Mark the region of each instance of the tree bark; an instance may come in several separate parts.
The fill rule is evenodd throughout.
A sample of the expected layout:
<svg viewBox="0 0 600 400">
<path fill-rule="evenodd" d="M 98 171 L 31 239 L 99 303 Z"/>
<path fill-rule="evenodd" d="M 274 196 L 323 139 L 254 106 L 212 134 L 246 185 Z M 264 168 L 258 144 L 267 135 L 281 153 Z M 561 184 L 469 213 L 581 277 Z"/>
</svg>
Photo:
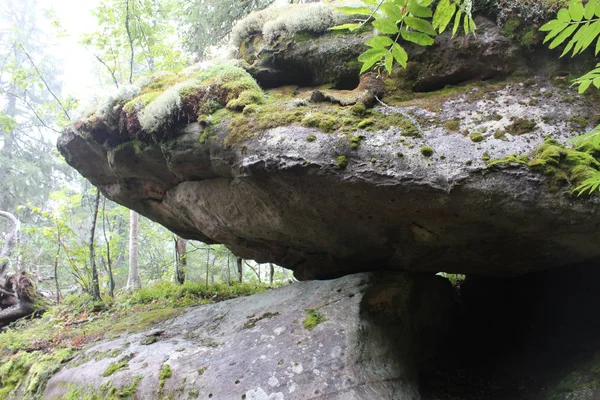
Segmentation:
<svg viewBox="0 0 600 400">
<path fill-rule="evenodd" d="M 11 231 L 7 235 L 5 239 L 5 243 L 0 253 L 0 279 L 6 274 L 9 258 L 15 246 L 19 231 L 20 227 L 20 223 L 18 219 L 12 214 L 8 212 L 4 211 L 0 211 L 0 216 L 9 219 L 12 225 Z"/>
<path fill-rule="evenodd" d="M 139 216 L 136 211 L 130 210 L 130 221 L 129 244 L 129 274 L 127 284 L 127 290 L 138 290 L 141 286 L 141 282 L 139 274 L 138 265 L 138 230 Z"/>
<path fill-rule="evenodd" d="M 97 219 L 99 207 L 100 193 L 98 189 L 94 203 L 92 225 L 90 231 L 89 249 L 90 265 L 92 276 L 91 288 L 91 293 L 90 293 L 95 300 L 101 300 L 100 294 L 98 273 L 95 256 L 95 232 L 97 223 Z"/>
<path fill-rule="evenodd" d="M 235 259 L 237 260 L 238 278 L 238 282 L 241 283 L 242 283 L 243 279 L 243 260 L 244 259 L 240 258 Z"/>
<path fill-rule="evenodd" d="M 187 265 L 187 240 L 180 237 L 177 237 L 175 241 L 176 254 L 175 273 L 175 282 L 178 284 L 182 284 L 185 282 Z"/>
<path fill-rule="evenodd" d="M 106 245 L 107 257 L 107 267 L 109 278 L 109 293 L 112 299 L 114 297 L 114 291 L 115 285 L 113 272 L 112 267 L 111 250 L 110 241 L 107 234 L 106 227 L 106 212 L 105 208 L 106 204 L 106 198 L 103 198 L 103 206 L 102 213 L 103 217 L 102 218 L 103 234 Z"/>
<path fill-rule="evenodd" d="M 270 267 L 270 269 L 269 280 L 271 286 L 273 284 L 274 276 L 275 268 L 274 270 L 274 266 L 271 262 L 269 265 Z"/>
</svg>

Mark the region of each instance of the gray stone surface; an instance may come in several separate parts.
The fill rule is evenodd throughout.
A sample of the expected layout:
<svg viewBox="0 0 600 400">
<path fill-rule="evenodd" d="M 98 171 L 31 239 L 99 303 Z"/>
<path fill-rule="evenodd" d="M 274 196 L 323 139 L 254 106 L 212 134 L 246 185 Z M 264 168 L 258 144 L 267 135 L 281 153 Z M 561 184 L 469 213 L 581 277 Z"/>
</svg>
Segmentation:
<svg viewBox="0 0 600 400">
<path fill-rule="evenodd" d="M 448 281 L 440 277 L 395 273 L 385 274 L 358 274 L 331 281 L 300 282 L 277 290 L 215 304 L 195 307 L 175 319 L 163 322 L 148 332 L 130 335 L 96 345 L 73 360 L 50 379 L 43 398 L 58 398 L 74 388 L 79 388 L 81 393 L 101 392 L 101 385 L 120 388 L 135 381 L 136 376 L 142 376 L 135 397 L 139 399 L 169 398 L 178 399 L 196 398 L 273 400 L 314 399 L 358 400 L 371 399 L 415 400 L 420 398 L 417 377 L 418 366 L 434 354 L 438 338 L 448 330 L 453 306 L 453 292 Z M 303 328 L 307 308 L 317 310 L 326 320 L 310 330 Z M 101 376 L 108 366 L 127 355 L 132 355 L 127 367 L 108 377 Z M 163 364 L 168 364 L 174 373 L 160 390 L 158 376 Z M 94 361 L 94 355 L 116 350 L 120 354 Z M 157 342 L 145 345 L 140 342 L 158 331 Z M 248 324 L 252 318 L 256 318 L 255 325 Z M 271 317 L 260 318 L 271 312 Z"/>
</svg>

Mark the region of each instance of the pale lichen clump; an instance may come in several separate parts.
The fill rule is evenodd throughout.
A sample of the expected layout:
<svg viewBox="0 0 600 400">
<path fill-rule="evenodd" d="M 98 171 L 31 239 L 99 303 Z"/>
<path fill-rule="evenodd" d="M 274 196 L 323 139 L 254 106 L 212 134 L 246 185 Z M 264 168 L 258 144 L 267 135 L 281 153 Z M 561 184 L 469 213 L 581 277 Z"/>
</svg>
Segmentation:
<svg viewBox="0 0 600 400">
<path fill-rule="evenodd" d="M 154 75 L 140 83 L 146 84 L 142 90 L 138 89 L 138 96 L 129 100 L 123 107 L 125 123 L 130 134 L 137 137 L 143 132 L 156 138 L 164 135 L 165 130 L 179 121 L 189 123 L 193 121 L 202 121 L 219 109 L 224 108 L 234 111 L 242 111 L 246 106 L 260 104 L 264 102 L 264 94 L 254 79 L 246 72 L 240 68 L 229 65 L 222 65 L 188 72 L 180 75 L 170 74 Z"/>
<path fill-rule="evenodd" d="M 356 17 L 337 12 L 334 7 L 339 4 L 325 4 L 319 3 L 268 8 L 251 14 L 237 23 L 232 30 L 231 37 L 231 45 L 238 49 L 244 40 L 251 36 L 258 34 L 262 35 L 267 42 L 272 42 L 280 37 L 287 37 L 299 32 L 321 33 L 336 25 L 342 24 L 352 20 Z M 343 5 L 349 5 L 357 2 L 345 1 Z"/>
<path fill-rule="evenodd" d="M 100 118 L 106 121 L 111 119 L 116 116 L 116 108 L 118 108 L 118 105 L 129 101 L 133 99 L 140 94 L 141 90 L 140 86 L 132 85 L 127 85 L 121 87 L 115 92 L 109 96 L 102 106 L 97 110 L 96 115 Z"/>
</svg>

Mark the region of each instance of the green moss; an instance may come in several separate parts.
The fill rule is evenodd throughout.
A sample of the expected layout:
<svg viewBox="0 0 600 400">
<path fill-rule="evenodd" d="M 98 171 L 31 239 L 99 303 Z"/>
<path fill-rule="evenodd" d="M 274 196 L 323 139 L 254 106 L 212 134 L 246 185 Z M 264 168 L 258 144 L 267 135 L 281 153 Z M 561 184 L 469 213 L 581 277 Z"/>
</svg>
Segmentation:
<svg viewBox="0 0 600 400">
<path fill-rule="evenodd" d="M 163 364 L 160 370 L 158 378 L 159 378 L 159 390 L 163 389 L 165 385 L 167 380 L 173 376 L 173 372 L 170 366 L 171 365 L 164 363 L 166 364 Z"/>
<path fill-rule="evenodd" d="M 193 389 L 188 392 L 188 397 L 191 398 L 198 398 L 200 394 L 201 393 L 197 390 Z"/>
<path fill-rule="evenodd" d="M 488 163 L 488 167 L 492 167 L 500 165 L 508 165 L 512 164 L 525 165 L 536 171 L 542 173 L 548 177 L 551 190 L 555 191 L 565 187 L 575 188 L 585 180 L 600 170 L 600 149 L 589 142 L 571 149 L 560 144 L 555 140 L 549 138 L 533 152 L 531 159 L 527 156 L 521 156 L 511 155 Z"/>
<path fill-rule="evenodd" d="M 32 352 L 27 352 L 21 351 L 3 360 L 3 362 L 0 366 L 0 399 L 6 398 L 18 390 L 20 394 L 18 398 L 39 398 L 43 392 L 46 384 L 50 378 L 61 366 L 64 362 L 72 357 L 73 352 L 68 349 L 62 349 L 46 354 L 38 351 Z"/>
<path fill-rule="evenodd" d="M 481 133 L 474 133 L 470 135 L 470 139 L 474 142 L 480 142 L 486 139 L 485 138 Z"/>
<path fill-rule="evenodd" d="M 308 142 L 312 142 L 316 141 L 317 138 L 315 134 L 309 134 L 308 136 L 307 134 L 306 141 Z"/>
<path fill-rule="evenodd" d="M 504 130 L 498 130 L 494 132 L 494 138 L 500 140 L 506 140 L 506 131 Z"/>
<path fill-rule="evenodd" d="M 201 368 L 197 371 L 199 376 L 201 376 L 205 373 L 208 368 L 209 367 L 203 367 Z"/>
<path fill-rule="evenodd" d="M 580 116 L 574 116 L 569 118 L 566 120 L 577 128 L 575 129 L 582 129 L 586 128 L 589 123 L 589 121 L 586 117 Z"/>
<path fill-rule="evenodd" d="M 420 149 L 421 154 L 426 157 L 430 157 L 434 154 L 434 150 L 432 147 L 428 146 L 425 146 Z"/>
<path fill-rule="evenodd" d="M 109 333 L 118 334 L 126 332 L 135 333 L 146 329 L 158 322 L 173 318 L 183 312 L 182 310 L 171 307 L 170 307 L 144 312 L 139 312 L 124 319 L 107 328 Z"/>
<path fill-rule="evenodd" d="M 471 166 L 473 162 L 471 161 L 473 160 L 467 160 L 465 163 L 466 166 Z"/>
<path fill-rule="evenodd" d="M 372 119 L 366 119 L 358 123 L 357 127 L 360 129 L 364 129 L 371 126 L 375 125 L 375 121 Z"/>
<path fill-rule="evenodd" d="M 373 157 L 374 158 L 371 158 L 370 162 L 372 163 L 376 163 L 377 161 L 377 159 Z"/>
<path fill-rule="evenodd" d="M 481 159 L 486 162 L 490 160 L 491 159 L 490 155 L 486 152 L 485 151 L 482 155 Z"/>
<path fill-rule="evenodd" d="M 106 377 L 110 376 L 115 373 L 119 371 L 128 367 L 128 364 L 132 357 L 133 359 L 133 354 L 124 357 L 119 360 L 119 361 L 111 363 L 107 368 L 101 375 L 101 376 Z"/>
<path fill-rule="evenodd" d="M 320 312 L 314 309 L 307 309 L 305 311 L 308 316 L 303 320 L 303 327 L 306 329 L 310 330 L 312 329 L 321 323 L 327 320 Z"/>
<path fill-rule="evenodd" d="M 345 169 L 348 165 L 348 158 L 345 156 L 338 156 L 336 160 L 338 169 Z"/>
<path fill-rule="evenodd" d="M 531 132 L 536 129 L 537 126 L 535 121 L 525 118 L 516 118 L 511 124 L 506 127 L 506 131 L 512 135 L 520 135 Z"/>
<path fill-rule="evenodd" d="M 131 114 L 143 108 L 148 104 L 156 99 L 161 93 L 160 91 L 149 91 L 151 92 L 146 92 L 140 95 L 132 100 L 128 102 L 124 105 L 123 109 L 127 114 Z"/>
<path fill-rule="evenodd" d="M 511 17 L 506 21 L 502 27 L 501 31 L 503 35 L 507 37 L 512 38 L 516 35 L 518 31 L 521 26 L 521 21 L 520 19 L 515 17 Z"/>
<path fill-rule="evenodd" d="M 402 152 L 398 152 L 397 151 L 396 156 L 400 158 L 404 157 L 404 154 Z"/>
<path fill-rule="evenodd" d="M 350 145 L 352 149 L 357 149 L 359 148 L 362 141 L 365 137 L 364 135 L 360 134 L 359 135 L 353 136 L 350 139 Z"/>
<path fill-rule="evenodd" d="M 445 121 L 443 125 L 447 130 L 456 132 L 460 130 L 460 120 L 456 119 L 451 120 Z"/>
<path fill-rule="evenodd" d="M 365 106 L 361 103 L 358 103 L 350 107 L 351 114 L 354 116 L 361 117 L 362 117 L 366 115 L 367 110 Z"/>
</svg>

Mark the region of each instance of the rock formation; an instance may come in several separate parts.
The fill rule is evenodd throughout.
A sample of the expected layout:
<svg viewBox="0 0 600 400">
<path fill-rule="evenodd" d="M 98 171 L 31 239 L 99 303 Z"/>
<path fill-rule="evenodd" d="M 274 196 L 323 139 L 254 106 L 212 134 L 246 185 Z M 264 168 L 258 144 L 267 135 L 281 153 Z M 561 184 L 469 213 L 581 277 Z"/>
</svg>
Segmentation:
<svg viewBox="0 0 600 400">
<path fill-rule="evenodd" d="M 432 357 L 441 335 L 449 330 L 453 305 L 453 292 L 448 282 L 442 278 L 433 276 L 414 277 L 397 274 L 358 274 L 331 281 L 294 284 L 278 290 L 216 304 L 201 306 L 150 331 L 127 335 L 94 346 L 68 364 L 50 380 L 43 398 L 62 398 L 67 392 L 79 399 L 96 392 L 103 398 L 111 394 L 119 399 L 124 388 L 130 387 L 128 394 L 140 399 L 170 398 L 175 399 L 313 399 L 317 398 L 346 400 L 383 399 L 419 399 L 418 370 L 424 362 Z M 120 368 L 110 367 L 119 364 Z"/>
<path fill-rule="evenodd" d="M 137 86 L 125 87 L 95 112 L 66 129 L 57 146 L 67 161 L 110 198 L 160 223 L 182 237 L 212 243 L 223 243 L 239 257 L 278 264 L 293 270 L 299 279 L 330 278 L 361 271 L 386 270 L 449 272 L 501 276 L 516 275 L 600 257 L 599 197 L 575 197 L 569 190 L 599 168 L 599 149 L 588 146 L 564 148 L 569 140 L 597 123 L 598 104 L 568 88 L 567 74 L 578 66 L 557 61 L 557 54 L 531 49 L 508 39 L 492 21 L 478 17 L 478 35 L 465 38 L 442 35 L 431 48 L 412 48 L 409 67 L 367 84 L 352 77 L 362 35 L 282 30 L 248 29 L 236 39 L 243 59 L 207 69 L 192 68 L 179 75 L 156 75 Z M 310 49 L 325 40 L 326 55 Z M 316 90 L 305 85 L 332 84 Z"/>
</svg>

